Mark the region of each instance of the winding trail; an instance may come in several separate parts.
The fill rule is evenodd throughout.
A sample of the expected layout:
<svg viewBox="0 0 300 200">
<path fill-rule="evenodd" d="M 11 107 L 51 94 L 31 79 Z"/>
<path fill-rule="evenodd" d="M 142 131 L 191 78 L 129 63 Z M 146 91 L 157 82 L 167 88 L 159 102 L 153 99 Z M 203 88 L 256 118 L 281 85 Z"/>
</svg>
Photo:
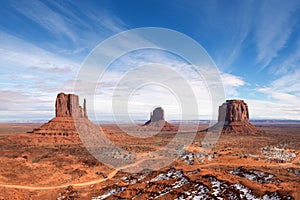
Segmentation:
<svg viewBox="0 0 300 200">
<path fill-rule="evenodd" d="M 41 186 L 43 187 L 32 186 L 14 185 L 0 185 L 0 187 L 10 188 L 19 189 L 37 190 L 49 190 L 54 189 L 65 188 L 69 186 L 76 187 L 78 187 L 90 185 L 106 181 L 106 180 L 110 179 L 115 176 L 115 175 L 119 170 L 120 169 L 116 169 L 110 173 L 107 177 L 108 178 L 99 179 L 97 180 L 80 183 L 62 184 L 64 185 L 54 186 Z"/>
<path fill-rule="evenodd" d="M 86 186 L 103 182 L 112 178 L 117 174 L 117 172 L 121 170 L 121 169 L 125 169 L 130 167 L 135 166 L 144 161 L 144 159 L 141 160 L 135 163 L 124 166 L 115 170 L 108 174 L 107 178 L 104 178 L 86 182 L 65 184 L 56 186 L 44 186 L 40 187 L 36 186 L 13 185 L 0 184 L 0 187 L 18 189 L 37 190 L 49 190 L 54 189 L 65 188 L 69 186 L 76 187 L 82 187 Z M 219 166 L 243 166 L 254 167 L 258 165 L 251 165 L 247 164 L 235 163 L 227 164 L 229 163 L 206 163 L 208 164 L 200 165 L 200 166 L 204 168 L 206 167 Z M 272 164 L 266 165 L 269 167 L 298 167 L 292 163 L 280 163 L 278 164 Z"/>
<path fill-rule="evenodd" d="M 65 188 L 69 186 L 76 187 L 81 187 L 90 185 L 103 182 L 112 178 L 117 174 L 117 172 L 121 170 L 122 169 L 133 167 L 144 161 L 146 159 L 142 159 L 137 162 L 132 164 L 129 164 L 122 167 L 116 169 L 110 173 L 108 174 L 107 178 L 104 178 L 86 182 L 78 183 L 74 183 L 66 184 L 55 186 L 32 186 L 18 185 L 14 185 L 0 184 L 0 187 L 9 188 L 19 189 L 38 190 L 49 190 L 54 189 Z"/>
</svg>

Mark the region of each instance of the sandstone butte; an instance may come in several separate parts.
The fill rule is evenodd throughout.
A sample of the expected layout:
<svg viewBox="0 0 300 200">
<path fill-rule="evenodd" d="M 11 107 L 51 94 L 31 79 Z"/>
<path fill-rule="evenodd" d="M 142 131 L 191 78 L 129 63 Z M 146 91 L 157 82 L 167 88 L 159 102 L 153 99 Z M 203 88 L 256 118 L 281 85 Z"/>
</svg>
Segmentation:
<svg viewBox="0 0 300 200">
<path fill-rule="evenodd" d="M 207 130 L 215 130 L 213 129 L 220 128 L 221 126 L 222 132 L 222 133 L 227 134 L 252 134 L 263 133 L 265 132 L 257 128 L 252 124 L 249 121 L 249 112 L 248 105 L 242 100 L 238 100 L 234 99 L 232 100 L 225 100 L 227 101 L 220 106 L 219 105 L 219 110 L 218 123 Z"/>
<path fill-rule="evenodd" d="M 78 132 L 76 127 L 82 127 L 90 129 L 97 129 L 95 125 L 88 119 L 86 107 L 86 101 L 84 98 L 83 107 L 80 106 L 79 101 L 79 97 L 73 94 L 69 94 L 59 93 L 57 96 L 55 106 L 55 117 L 50 120 L 49 122 L 44 124 L 38 128 L 34 129 L 31 133 L 43 135 L 54 136 L 71 136 L 78 137 Z"/>
<path fill-rule="evenodd" d="M 83 101 L 83 108 L 79 103 L 79 97 L 74 94 L 69 94 L 59 93 L 57 96 L 55 106 L 55 117 L 48 122 L 30 132 L 36 134 L 52 136 L 78 136 L 77 128 L 83 129 L 86 131 L 99 131 L 98 127 L 91 122 L 88 118 L 86 107 L 86 100 Z M 265 132 L 257 128 L 249 122 L 249 114 L 248 105 L 242 100 L 237 100 L 228 100 L 219 107 L 218 123 L 208 129 L 204 130 L 214 131 L 214 129 L 221 129 L 223 134 L 252 134 L 263 133 Z M 142 126 L 147 129 L 153 129 L 163 131 L 177 131 L 178 127 L 173 125 L 165 120 L 165 115 L 164 110 L 160 107 L 156 107 L 150 114 L 150 119 Z"/>
<path fill-rule="evenodd" d="M 159 131 L 177 131 L 178 129 L 178 128 L 165 120 L 164 110 L 160 107 L 156 107 L 151 113 L 150 111 L 150 120 L 147 121 L 143 126 L 150 129 L 154 129 L 157 128 L 161 130 Z"/>
</svg>

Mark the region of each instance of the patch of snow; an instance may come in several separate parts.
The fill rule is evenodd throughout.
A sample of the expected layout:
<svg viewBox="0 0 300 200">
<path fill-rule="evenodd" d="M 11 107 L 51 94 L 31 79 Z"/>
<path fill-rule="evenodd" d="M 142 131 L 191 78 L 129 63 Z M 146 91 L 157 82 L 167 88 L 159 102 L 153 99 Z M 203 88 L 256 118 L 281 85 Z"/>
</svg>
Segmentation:
<svg viewBox="0 0 300 200">
<path fill-rule="evenodd" d="M 154 182 L 162 180 L 169 180 L 171 178 L 173 179 L 180 178 L 184 175 L 183 174 L 181 170 L 176 170 L 174 168 L 170 169 L 167 173 L 162 173 L 158 175 L 154 178 L 151 180 L 150 181 L 150 182 Z"/>
<path fill-rule="evenodd" d="M 102 200 L 112 195 L 116 194 L 125 190 L 127 188 L 125 187 L 117 187 L 115 188 L 114 188 L 106 192 L 102 195 L 97 197 L 93 197 L 92 200 Z"/>
<path fill-rule="evenodd" d="M 294 160 L 297 156 L 297 154 L 296 153 L 282 148 L 274 147 L 263 147 L 261 150 L 263 155 L 267 156 L 267 159 L 270 160 L 275 160 L 283 162 L 289 162 Z"/>
<path fill-rule="evenodd" d="M 242 177 L 244 177 L 252 181 L 255 181 L 259 183 L 267 183 L 272 184 L 280 182 L 277 178 L 277 180 L 272 180 L 275 176 L 275 175 L 268 173 L 266 173 L 254 170 L 248 170 L 242 167 L 238 167 L 240 168 L 235 169 L 229 172 L 234 175 L 236 175 Z"/>
<path fill-rule="evenodd" d="M 173 188 L 178 188 L 184 185 L 189 183 L 188 179 L 187 179 L 184 177 L 174 183 L 173 185 L 172 183 Z"/>
<path fill-rule="evenodd" d="M 240 197 L 241 199 L 254 200 L 259 200 L 259 198 L 258 198 L 250 192 L 252 191 L 246 187 L 242 185 L 237 183 L 237 184 L 232 185 L 236 188 L 236 189 L 240 191 Z"/>
</svg>

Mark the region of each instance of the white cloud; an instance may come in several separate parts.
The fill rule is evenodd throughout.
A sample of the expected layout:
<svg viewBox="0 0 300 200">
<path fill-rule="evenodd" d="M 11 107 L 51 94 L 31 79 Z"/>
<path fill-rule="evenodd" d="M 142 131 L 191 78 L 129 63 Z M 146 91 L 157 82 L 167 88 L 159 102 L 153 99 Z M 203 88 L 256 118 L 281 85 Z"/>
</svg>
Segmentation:
<svg viewBox="0 0 300 200">
<path fill-rule="evenodd" d="M 280 1 L 263 1 L 260 8 L 259 12 L 257 15 L 257 23 L 255 28 L 256 32 L 257 44 L 258 55 L 257 56 L 257 63 L 260 63 L 263 68 L 267 67 L 271 62 L 278 54 L 282 47 L 283 48 L 290 36 L 292 32 L 294 24 L 297 22 L 297 19 L 293 18 L 293 14 L 299 5 L 299 1 L 290 1 L 284 4 Z"/>
<path fill-rule="evenodd" d="M 45 29 L 58 37 L 62 37 L 64 35 L 74 41 L 77 39 L 75 35 L 69 26 L 65 21 L 63 17 L 49 8 L 43 3 L 39 1 L 23 1 L 22 0 L 12 4 L 16 10 L 17 10 L 21 13 L 26 17 L 37 23 Z"/>
<path fill-rule="evenodd" d="M 0 71 L 2 75 L 2 89 L 12 90 L 18 92 L 23 92 L 35 94 L 38 93 L 45 95 L 46 94 L 50 96 L 63 89 L 65 82 L 75 76 L 75 74 L 79 67 L 79 64 L 71 60 L 50 52 L 18 38 L 4 33 L 0 33 Z M 55 92 L 53 88 L 57 89 Z"/>
<path fill-rule="evenodd" d="M 40 69 L 48 72 L 54 69 L 59 71 L 65 69 L 71 70 L 78 67 L 80 65 L 77 63 L 72 61 L 61 56 L 50 52 L 18 38 L 11 35 L 6 34 L 2 32 L 0 35 L 0 65 L 4 67 L 12 67 L 22 69 L 33 68 L 36 70 Z"/>
<path fill-rule="evenodd" d="M 262 88 L 258 88 L 257 91 L 262 93 L 268 96 L 269 104 L 272 102 L 278 106 L 274 108 L 273 113 L 271 109 L 270 111 L 273 118 L 300 119 L 300 69 L 295 71 L 281 77 L 274 81 L 267 87 Z"/>
<path fill-rule="evenodd" d="M 118 72 L 120 73 L 112 72 L 106 72 L 102 78 L 102 79 L 96 92 L 102 92 L 97 95 L 97 101 L 101 101 L 101 104 L 97 104 L 96 108 L 98 113 L 102 113 L 111 114 L 112 108 L 110 103 L 110 108 L 102 105 L 108 105 L 109 103 L 104 103 L 102 99 L 107 99 L 107 102 L 112 102 L 114 98 L 118 98 L 119 96 L 114 96 L 115 91 L 116 92 L 120 93 L 122 98 L 125 95 L 127 90 L 132 86 L 134 90 L 137 89 L 132 95 L 130 101 L 125 103 L 129 104 L 130 111 L 137 116 L 144 116 L 147 120 L 149 111 L 155 106 L 162 106 L 166 111 L 167 118 L 180 119 L 181 117 L 180 109 L 182 105 L 178 101 L 178 96 L 185 100 L 194 98 L 192 95 L 196 95 L 196 101 L 199 100 L 202 104 L 198 103 L 200 106 L 199 110 L 204 115 L 210 116 L 209 115 L 211 111 L 208 105 L 209 102 L 210 95 L 205 86 L 202 80 L 198 81 L 189 78 L 196 76 L 194 74 L 188 73 L 180 74 L 179 76 L 175 76 L 176 67 L 180 67 L 180 65 L 176 66 L 174 64 L 170 65 L 160 65 L 160 70 L 155 73 L 153 73 L 152 67 L 158 67 L 158 64 L 147 64 L 148 70 L 145 68 L 140 68 L 146 63 L 142 62 L 142 65 L 135 65 L 137 69 L 142 69 L 132 76 L 129 74 L 134 72 L 129 70 L 128 73 Z M 188 93 L 186 86 L 182 81 L 184 81 L 190 87 L 192 94 Z M 125 80 L 125 82 L 118 86 L 120 80 Z M 203 104 L 204 99 L 208 104 Z M 190 66 L 186 66 L 187 71 Z M 128 74 L 129 78 L 124 77 Z M 144 87 L 141 83 L 146 84 Z M 134 64 L 138 64 L 135 60 Z M 139 89 L 137 88 L 143 86 Z"/>
<path fill-rule="evenodd" d="M 220 38 L 224 37 L 223 41 L 220 41 L 219 48 L 215 48 L 217 52 L 215 53 L 216 55 L 214 58 L 220 68 L 223 70 L 230 68 L 233 64 L 240 56 L 245 45 L 247 38 L 251 32 L 254 16 L 253 16 L 256 11 L 253 5 L 253 2 L 249 1 L 238 1 L 235 6 L 238 6 L 238 9 L 234 10 L 234 12 L 229 12 L 225 14 L 224 19 L 220 19 L 226 21 L 218 25 L 216 29 L 223 28 L 216 31 L 220 33 Z M 214 11 L 207 14 L 217 18 L 212 24 L 216 24 L 216 22 L 220 20 L 219 15 L 215 15 Z M 220 44 L 223 44 L 222 47 Z"/>
<path fill-rule="evenodd" d="M 295 95 L 287 93 L 282 92 L 278 92 L 276 89 L 268 88 L 259 88 L 258 91 L 269 95 L 273 98 L 283 103 L 288 104 L 295 104 L 293 105 L 298 106 L 297 104 L 300 102 L 300 98 Z"/>
<path fill-rule="evenodd" d="M 223 72 L 222 77 L 223 84 L 227 98 L 231 98 L 235 97 L 239 95 L 238 89 L 246 84 L 244 80 L 241 77 L 226 73 L 224 73 Z"/>
<path fill-rule="evenodd" d="M 295 44 L 296 45 L 295 49 L 290 48 L 288 54 L 289 55 L 286 55 L 274 63 L 271 68 L 273 74 L 278 75 L 276 76 L 281 76 L 285 74 L 287 74 L 291 71 L 297 70 L 298 65 L 299 67 L 300 59 L 300 36 Z"/>
<path fill-rule="evenodd" d="M 271 86 L 276 90 L 282 92 L 296 93 L 300 93 L 300 69 L 295 69 L 297 70 L 292 70 L 288 73 L 282 76 L 271 83 Z"/>
<path fill-rule="evenodd" d="M 23 15 L 26 27 L 22 35 L 30 34 L 32 35 L 36 35 L 37 40 L 32 40 L 37 46 L 41 46 L 53 52 L 59 53 L 65 56 L 71 57 L 80 61 L 78 58 L 82 59 L 97 45 L 105 39 L 114 34 L 127 29 L 128 27 L 124 22 L 112 13 L 108 12 L 105 10 L 100 10 L 83 2 L 61 1 L 57 2 L 53 1 L 48 2 L 31 0 L 27 1 L 21 0 L 21 1 L 9 3 L 16 14 Z M 81 10 L 85 12 L 77 12 Z M 45 34 L 45 38 L 41 36 Z M 27 29 L 31 30 L 30 33 Z"/>
<path fill-rule="evenodd" d="M 126 84 L 134 84 L 135 87 L 140 87 L 139 82 L 145 82 L 149 83 L 136 91 L 129 102 L 129 109 L 137 116 L 144 116 L 144 120 L 148 118 L 149 112 L 154 106 L 163 106 L 166 110 L 167 119 L 180 119 L 181 115 L 181 110 L 180 101 L 176 100 L 176 95 L 186 99 L 194 98 L 188 94 L 184 86 L 180 81 L 180 78 L 175 76 L 169 70 L 176 72 L 185 80 L 191 88 L 197 100 L 198 111 L 200 119 L 211 119 L 212 115 L 212 110 L 218 108 L 219 105 L 212 105 L 211 98 L 211 92 L 207 87 L 205 78 L 210 78 L 208 77 L 203 77 L 195 67 L 181 60 L 163 52 L 160 53 L 148 51 L 149 52 L 136 52 L 125 56 L 113 63 L 110 70 L 106 71 L 100 81 L 96 90 L 95 110 L 100 116 L 104 114 L 107 115 L 112 115 L 112 104 L 111 104 L 114 92 L 116 92 L 116 87 L 125 76 L 134 71 L 131 70 L 140 70 L 136 76 L 131 76 L 128 78 L 128 83 L 122 83 L 122 87 L 117 88 L 122 92 L 126 93 L 127 89 Z M 238 88 L 239 88 L 245 85 L 245 81 L 240 77 L 228 73 L 224 73 L 219 75 L 223 82 L 217 84 L 223 83 L 228 96 L 233 96 L 238 95 Z M 158 66 L 162 67 L 154 73 L 151 67 L 158 67 Z M 154 82 L 160 83 L 164 81 L 168 83 L 167 85 L 158 85 Z M 177 89 L 177 90 L 170 93 L 170 86 Z"/>
<path fill-rule="evenodd" d="M 250 115 L 250 119 L 280 119 L 295 120 L 299 120 L 300 116 L 300 108 L 296 107 L 292 104 L 288 104 L 285 102 L 274 102 L 267 100 L 262 100 L 246 99 L 246 103 L 248 104 Z"/>
<path fill-rule="evenodd" d="M 61 56 L 40 48 L 32 44 L 10 35 L 4 33 L 0 33 L 0 58 L 1 86 L 2 90 L 0 92 L 1 100 L 1 111 L 0 115 L 2 120 L 13 120 L 13 118 L 29 120 L 34 119 L 49 119 L 54 113 L 54 102 L 56 94 L 65 88 L 64 84 L 74 76 L 79 66 L 79 64 Z M 72 92 L 71 89 L 66 92 Z"/>
<path fill-rule="evenodd" d="M 43 120 L 48 119 L 54 115 L 54 105 L 55 97 L 50 97 L 46 95 L 40 94 L 33 94 L 29 92 L 18 92 L 10 90 L 0 90 L 0 101 L 2 102 L 0 106 L 0 111 L 1 121 L 5 121 L 20 120 L 20 119 L 29 121 L 34 119 L 37 120 Z"/>
<path fill-rule="evenodd" d="M 24 74 L 20 76 L 20 78 L 25 79 L 33 79 L 37 78 L 37 76 L 30 74 Z"/>
</svg>

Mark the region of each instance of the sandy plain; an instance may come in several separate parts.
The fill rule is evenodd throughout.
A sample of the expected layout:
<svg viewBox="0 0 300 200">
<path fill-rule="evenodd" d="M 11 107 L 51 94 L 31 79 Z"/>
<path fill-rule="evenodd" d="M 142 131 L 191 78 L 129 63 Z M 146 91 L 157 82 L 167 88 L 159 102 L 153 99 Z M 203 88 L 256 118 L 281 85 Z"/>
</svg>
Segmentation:
<svg viewBox="0 0 300 200">
<path fill-rule="evenodd" d="M 202 143 L 205 133 L 201 132 L 196 135 L 192 144 L 184 150 L 180 156 L 166 167 L 156 171 L 145 170 L 131 174 L 121 169 L 115 169 L 103 164 L 93 157 L 79 141 L 67 136 L 45 136 L 27 133 L 41 124 L 2 124 L 0 126 L 0 199 L 277 199 L 300 199 L 300 123 L 291 123 L 259 123 L 255 125 L 264 130 L 266 134 L 250 135 L 234 135 L 230 134 L 222 135 L 208 154 L 201 153 L 204 147 Z M 108 138 L 118 146 L 132 152 L 143 152 L 152 151 L 165 145 L 172 140 L 176 132 L 163 132 L 151 138 L 135 139 L 123 132 L 115 124 L 105 124 L 104 126 Z M 205 129 L 208 125 L 204 124 L 199 126 L 199 130 Z"/>
</svg>

